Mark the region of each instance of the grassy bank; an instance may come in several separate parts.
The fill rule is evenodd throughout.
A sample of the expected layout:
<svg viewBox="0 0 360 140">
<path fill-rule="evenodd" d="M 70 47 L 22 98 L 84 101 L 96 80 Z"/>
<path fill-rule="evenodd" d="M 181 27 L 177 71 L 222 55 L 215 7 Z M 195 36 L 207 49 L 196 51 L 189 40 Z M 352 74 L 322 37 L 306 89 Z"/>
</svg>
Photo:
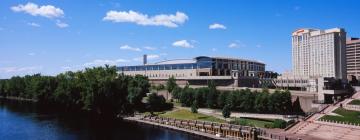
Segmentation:
<svg viewBox="0 0 360 140">
<path fill-rule="evenodd" d="M 199 113 L 193 113 L 187 110 L 183 109 L 179 109 L 179 110 L 169 112 L 162 114 L 161 114 L 158 116 L 165 117 L 178 119 L 187 120 L 196 120 L 205 121 L 216 122 L 223 123 L 227 121 L 214 117 Z"/>
<path fill-rule="evenodd" d="M 347 110 L 342 108 L 339 108 L 334 111 L 333 112 L 342 116 L 338 116 L 326 115 L 321 118 L 322 119 L 330 121 L 336 121 L 340 122 L 353 123 L 360 124 L 360 112 L 356 111 Z"/>
<path fill-rule="evenodd" d="M 233 124 L 248 126 L 257 127 L 266 128 L 264 127 L 269 126 L 273 125 L 273 121 L 275 120 L 265 119 L 261 119 L 245 118 L 231 118 L 234 120 L 230 122 Z"/>
<path fill-rule="evenodd" d="M 348 104 L 355 105 L 360 105 L 360 100 L 356 99 L 354 100 L 353 100 Z"/>
</svg>

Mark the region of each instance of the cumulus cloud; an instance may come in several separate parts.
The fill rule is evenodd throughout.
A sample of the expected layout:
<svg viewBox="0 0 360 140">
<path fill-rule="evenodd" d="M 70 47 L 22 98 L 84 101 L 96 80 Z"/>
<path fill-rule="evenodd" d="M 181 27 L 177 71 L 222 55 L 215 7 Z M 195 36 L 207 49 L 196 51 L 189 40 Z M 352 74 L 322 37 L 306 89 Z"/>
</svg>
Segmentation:
<svg viewBox="0 0 360 140">
<path fill-rule="evenodd" d="M 47 5 L 39 6 L 36 4 L 30 2 L 24 5 L 20 4 L 16 6 L 11 7 L 11 10 L 15 12 L 23 12 L 29 14 L 33 16 L 40 16 L 48 18 L 52 18 L 63 17 L 64 15 L 64 14 L 63 10 L 52 5 Z"/>
<path fill-rule="evenodd" d="M 36 23 L 32 22 L 31 23 L 27 23 L 27 25 L 35 27 L 40 27 L 40 25 Z"/>
<path fill-rule="evenodd" d="M 180 12 L 176 12 L 176 14 L 175 15 L 171 14 L 170 15 L 162 14 L 151 16 L 134 11 L 131 10 L 127 12 L 128 11 L 114 11 L 112 10 L 107 12 L 105 17 L 103 19 L 104 21 L 121 22 L 135 23 L 136 24 L 146 26 L 158 26 L 173 27 L 171 28 L 177 27 L 181 24 L 182 24 L 189 19 L 187 15 L 184 13 Z"/>
<path fill-rule="evenodd" d="M 116 65 L 120 63 L 124 63 L 129 62 L 129 60 L 123 59 L 109 60 L 97 59 L 91 62 L 85 63 L 83 66 L 87 67 L 92 66 L 102 66 L 106 64 L 111 65 Z"/>
<path fill-rule="evenodd" d="M 221 24 L 215 23 L 210 25 L 209 24 L 209 29 L 226 29 L 226 26 L 225 26 Z"/>
<path fill-rule="evenodd" d="M 158 48 L 147 46 L 145 46 L 144 49 L 149 50 L 156 50 Z"/>
<path fill-rule="evenodd" d="M 190 48 L 194 48 L 194 47 L 191 43 L 186 40 L 178 40 L 180 41 L 175 41 L 172 45 L 175 47 Z"/>
<path fill-rule="evenodd" d="M 124 45 L 120 47 L 121 50 L 125 50 L 136 51 L 141 51 L 141 49 L 140 48 L 132 47 L 128 45 Z"/>
<path fill-rule="evenodd" d="M 246 45 L 239 41 L 237 41 L 230 43 L 228 46 L 228 48 L 235 48 L 246 47 Z"/>
<path fill-rule="evenodd" d="M 227 46 L 230 48 L 238 48 L 239 47 L 237 43 L 231 43 Z"/>
<path fill-rule="evenodd" d="M 63 22 L 59 20 L 56 21 L 56 26 L 58 26 L 60 28 L 65 28 L 69 26 L 68 24 Z"/>
</svg>

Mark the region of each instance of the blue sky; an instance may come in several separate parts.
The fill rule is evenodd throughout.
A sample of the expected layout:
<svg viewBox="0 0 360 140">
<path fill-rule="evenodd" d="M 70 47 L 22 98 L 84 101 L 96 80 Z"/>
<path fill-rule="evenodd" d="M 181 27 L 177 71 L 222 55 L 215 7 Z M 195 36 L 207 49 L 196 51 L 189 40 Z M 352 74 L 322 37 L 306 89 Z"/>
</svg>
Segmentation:
<svg viewBox="0 0 360 140">
<path fill-rule="evenodd" d="M 291 44 L 290 40 L 291 32 L 299 28 L 315 28 L 324 29 L 338 27 L 345 28 L 349 36 L 360 37 L 360 1 L 354 0 L 246 0 L 208 0 L 204 1 L 186 0 L 145 0 L 141 1 L 133 0 L 61 0 L 55 1 L 51 0 L 1 0 L 0 5 L 0 78 L 8 78 L 14 75 L 20 75 L 36 73 L 41 73 L 45 75 L 54 75 L 69 70 L 78 70 L 83 68 L 107 64 L 118 65 L 132 65 L 141 63 L 139 58 L 144 54 L 148 54 L 151 62 L 177 58 L 190 58 L 201 55 L 216 56 L 227 56 L 259 60 L 267 64 L 266 69 L 281 72 L 291 69 Z"/>
</svg>

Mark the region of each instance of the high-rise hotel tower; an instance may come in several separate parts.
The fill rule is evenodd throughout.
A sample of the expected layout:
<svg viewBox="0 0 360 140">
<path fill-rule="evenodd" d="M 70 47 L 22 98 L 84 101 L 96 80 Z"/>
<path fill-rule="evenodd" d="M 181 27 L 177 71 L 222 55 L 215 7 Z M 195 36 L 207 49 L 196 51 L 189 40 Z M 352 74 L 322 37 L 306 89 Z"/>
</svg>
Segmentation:
<svg viewBox="0 0 360 140">
<path fill-rule="evenodd" d="M 346 33 L 344 29 L 338 28 L 331 29 L 324 30 L 312 29 L 300 29 L 292 33 L 292 54 L 293 74 L 297 76 L 303 76 L 312 78 L 323 77 L 332 77 L 336 79 L 346 79 L 346 56 L 345 52 L 346 46 Z"/>
</svg>

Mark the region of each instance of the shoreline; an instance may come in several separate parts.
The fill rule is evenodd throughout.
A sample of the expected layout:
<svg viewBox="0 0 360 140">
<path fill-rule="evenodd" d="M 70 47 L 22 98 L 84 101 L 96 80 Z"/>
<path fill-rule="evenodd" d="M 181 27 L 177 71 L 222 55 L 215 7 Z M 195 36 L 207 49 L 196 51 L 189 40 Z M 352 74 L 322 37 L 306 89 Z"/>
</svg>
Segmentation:
<svg viewBox="0 0 360 140">
<path fill-rule="evenodd" d="M 36 102 L 37 102 L 39 101 L 34 99 L 30 99 L 19 97 L 9 96 L 3 97 L 5 96 L 0 96 L 0 99 L 14 100 L 21 101 Z"/>
<path fill-rule="evenodd" d="M 209 134 L 207 133 L 196 131 L 190 131 L 192 130 L 177 127 L 163 124 L 152 122 L 146 121 L 136 117 L 124 117 L 123 120 L 126 121 L 135 123 L 139 124 L 150 125 L 154 127 L 160 127 L 166 129 L 168 129 L 176 131 L 183 133 L 184 133 L 198 137 L 202 139 L 220 140 L 227 140 L 228 138 L 221 137 L 217 137 L 214 135 Z"/>
</svg>

